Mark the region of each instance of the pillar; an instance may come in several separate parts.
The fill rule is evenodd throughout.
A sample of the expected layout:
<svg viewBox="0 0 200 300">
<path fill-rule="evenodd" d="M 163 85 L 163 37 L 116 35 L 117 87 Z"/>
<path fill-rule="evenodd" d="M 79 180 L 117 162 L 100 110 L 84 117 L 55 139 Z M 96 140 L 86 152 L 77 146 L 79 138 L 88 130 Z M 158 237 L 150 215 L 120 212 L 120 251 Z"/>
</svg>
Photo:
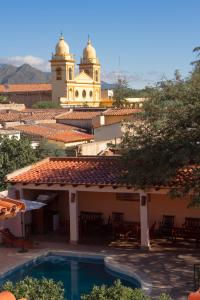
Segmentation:
<svg viewBox="0 0 200 300">
<path fill-rule="evenodd" d="M 141 233 L 141 248 L 148 249 L 150 248 L 149 231 L 148 213 L 148 196 L 146 193 L 142 192 L 141 194 L 140 192 L 140 215 Z"/>
<path fill-rule="evenodd" d="M 69 191 L 69 208 L 70 226 L 70 243 L 75 244 L 77 243 L 79 238 L 78 219 L 78 193 L 75 191 Z"/>
</svg>

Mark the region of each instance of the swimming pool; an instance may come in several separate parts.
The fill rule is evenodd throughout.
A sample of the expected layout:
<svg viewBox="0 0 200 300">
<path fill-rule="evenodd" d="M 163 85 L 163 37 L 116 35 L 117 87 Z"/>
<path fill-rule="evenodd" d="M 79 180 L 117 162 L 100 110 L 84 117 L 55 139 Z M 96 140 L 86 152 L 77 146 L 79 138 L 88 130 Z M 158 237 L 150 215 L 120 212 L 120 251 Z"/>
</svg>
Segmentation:
<svg viewBox="0 0 200 300">
<path fill-rule="evenodd" d="M 9 273 L 0 279 L 0 284 L 1 284 L 8 280 L 15 282 L 20 280 L 27 276 L 31 276 L 37 278 L 43 278 L 41 277 L 51 278 L 57 281 L 62 281 L 64 285 L 65 291 L 65 295 L 68 300 L 79 300 L 81 294 L 90 292 L 94 285 L 103 285 L 101 284 L 111 285 L 118 277 L 125 286 L 129 286 L 133 288 L 140 287 L 140 283 L 135 279 L 131 277 L 125 276 L 121 274 L 109 271 L 104 264 L 104 260 L 101 258 L 96 259 L 92 258 L 72 257 L 56 255 L 51 255 L 44 256 L 23 266 L 16 269 L 12 272 Z"/>
</svg>

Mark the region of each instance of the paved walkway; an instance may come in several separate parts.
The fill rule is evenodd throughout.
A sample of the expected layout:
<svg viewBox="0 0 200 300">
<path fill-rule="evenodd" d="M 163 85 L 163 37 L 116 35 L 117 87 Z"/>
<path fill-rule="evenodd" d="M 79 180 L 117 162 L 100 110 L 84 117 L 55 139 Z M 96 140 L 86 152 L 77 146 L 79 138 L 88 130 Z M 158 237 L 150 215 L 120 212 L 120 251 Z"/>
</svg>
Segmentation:
<svg viewBox="0 0 200 300">
<path fill-rule="evenodd" d="M 194 263 L 200 263 L 200 252 L 198 249 L 194 250 L 178 249 L 169 249 L 161 250 L 157 249 L 147 252 L 135 249 L 125 250 L 115 248 L 95 246 L 77 245 L 73 246 L 65 243 L 39 242 L 35 249 L 30 250 L 26 253 L 18 253 L 17 249 L 11 248 L 0 247 L 0 275 L 12 268 L 38 256 L 44 254 L 48 251 L 72 251 L 91 252 L 111 256 L 118 263 L 130 268 L 138 275 L 142 278 L 148 279 L 152 284 L 152 296 L 155 297 L 162 292 L 167 292 L 176 300 L 186 300 L 189 292 L 193 290 L 193 267 Z"/>
</svg>

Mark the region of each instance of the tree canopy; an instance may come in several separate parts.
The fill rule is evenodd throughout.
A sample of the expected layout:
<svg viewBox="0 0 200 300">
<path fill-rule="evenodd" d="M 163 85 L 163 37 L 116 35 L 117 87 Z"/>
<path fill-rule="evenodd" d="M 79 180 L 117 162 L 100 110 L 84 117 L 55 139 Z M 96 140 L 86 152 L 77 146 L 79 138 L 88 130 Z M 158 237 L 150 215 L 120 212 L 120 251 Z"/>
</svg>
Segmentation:
<svg viewBox="0 0 200 300">
<path fill-rule="evenodd" d="M 58 108 L 61 108 L 59 103 L 54 102 L 50 101 L 40 101 L 36 103 L 33 105 L 33 108 L 38 109 L 51 109 L 56 108 L 54 109 Z"/>
<path fill-rule="evenodd" d="M 144 103 L 144 111 L 138 115 L 138 121 L 127 125 L 127 132 L 124 137 L 121 147 L 124 158 L 124 162 L 129 171 L 127 177 L 135 186 L 146 189 L 151 186 L 167 184 L 175 177 L 179 169 L 193 165 L 198 166 L 200 163 L 200 71 L 196 66 L 188 79 L 181 79 L 180 73 L 176 70 L 174 79 L 162 81 L 153 89 L 149 95 L 149 100 Z M 192 175 L 192 180 L 187 180 L 182 183 L 181 189 L 173 189 L 173 191 L 185 194 L 192 190 L 195 191 L 194 204 L 200 204 L 200 171 L 195 170 L 195 174 Z"/>
<path fill-rule="evenodd" d="M 35 151 L 31 146 L 31 145 L 28 139 L 24 138 L 18 140 L 14 137 L 10 139 L 7 137 L 1 137 L 0 135 L 0 190 L 3 190 L 6 186 L 3 181 L 4 181 L 4 177 L 9 173 L 18 169 L 26 166 L 36 161 L 37 159 Z"/>
<path fill-rule="evenodd" d="M 113 106 L 118 107 L 116 108 L 127 107 L 133 106 L 125 99 L 130 98 L 140 98 L 149 97 L 150 92 L 151 94 L 152 88 L 150 87 L 146 87 L 143 89 L 139 90 L 131 88 L 129 86 L 128 82 L 126 78 L 118 78 L 118 79 L 115 85 L 114 92 L 114 99 Z"/>
</svg>

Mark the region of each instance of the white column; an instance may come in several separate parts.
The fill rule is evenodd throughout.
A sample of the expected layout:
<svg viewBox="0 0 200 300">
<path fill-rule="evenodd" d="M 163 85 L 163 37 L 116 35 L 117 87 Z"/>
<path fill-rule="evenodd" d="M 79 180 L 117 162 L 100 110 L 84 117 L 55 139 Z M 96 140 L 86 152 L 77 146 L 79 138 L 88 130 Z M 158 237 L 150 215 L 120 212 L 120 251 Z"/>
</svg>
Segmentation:
<svg viewBox="0 0 200 300">
<path fill-rule="evenodd" d="M 141 194 L 140 192 L 140 215 L 141 233 L 141 248 L 150 248 L 149 231 L 148 213 L 148 196 L 146 193 L 142 192 Z"/>
<path fill-rule="evenodd" d="M 70 226 L 70 242 L 74 244 L 76 244 L 78 241 L 79 237 L 78 220 L 78 195 L 76 191 L 70 190 L 69 193 L 69 208 Z"/>
</svg>

